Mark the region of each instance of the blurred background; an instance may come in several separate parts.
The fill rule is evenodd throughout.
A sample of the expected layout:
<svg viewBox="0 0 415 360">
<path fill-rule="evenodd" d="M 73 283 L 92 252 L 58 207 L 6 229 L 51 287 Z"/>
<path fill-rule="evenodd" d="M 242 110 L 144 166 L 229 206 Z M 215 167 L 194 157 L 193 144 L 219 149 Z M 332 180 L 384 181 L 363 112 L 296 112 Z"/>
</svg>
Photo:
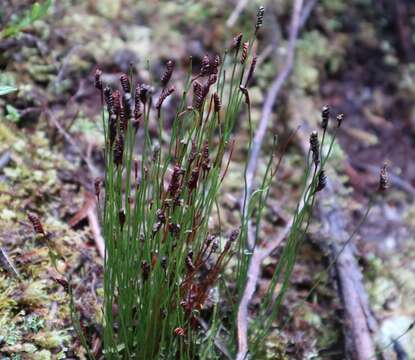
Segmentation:
<svg viewBox="0 0 415 360">
<path fill-rule="evenodd" d="M 23 287 L 4 270 L 0 272 L 0 352 L 4 358 L 16 359 L 39 353 L 47 358 L 66 358 L 78 346 L 69 329 L 68 312 L 62 292 L 49 290 L 53 280 L 46 250 L 28 238 L 25 211 L 39 209 L 49 216 L 44 221 L 60 241 L 58 246 L 73 259 L 76 277 L 88 283 L 98 282 L 103 270 L 93 245 L 93 234 L 88 226 L 88 195 L 92 190 L 93 178 L 101 173 L 103 138 L 100 121 L 100 97 L 93 85 L 93 75 L 97 65 L 104 71 L 104 82 L 117 83 L 121 72 L 133 71 L 140 80 L 148 82 L 160 78 L 167 60 L 174 60 L 176 68 L 173 78 L 180 90 L 190 58 L 197 69 L 204 54 L 222 54 L 237 33 L 252 33 L 258 6 L 265 5 L 266 15 L 255 48 L 259 60 L 250 92 L 254 125 L 258 126 L 269 89 L 286 64 L 292 5 L 292 0 L 205 0 L 201 1 L 65 0 L 50 1 L 44 15 L 32 22 L 28 19 L 34 1 L 0 0 L 0 84 L 16 87 L 18 91 L 0 98 L 0 243 L 19 269 L 33 278 L 33 283 Z M 334 201 L 340 209 L 345 229 L 351 233 L 362 217 L 370 195 L 377 186 L 380 168 L 385 161 L 389 164 L 391 185 L 383 201 L 378 200 L 353 241 L 352 251 L 363 275 L 363 283 L 376 324 L 375 339 L 382 343 L 404 332 L 415 318 L 415 270 L 415 2 L 408 0 L 307 0 L 304 5 L 292 68 L 272 108 L 263 145 L 257 174 L 263 173 L 275 133 L 283 140 L 299 127 L 298 134 L 288 147 L 270 203 L 269 218 L 264 229 L 264 239 L 285 222 L 298 199 L 304 158 L 304 137 L 319 124 L 322 105 L 329 104 L 333 117 L 338 113 L 346 114 L 327 170 L 335 185 L 333 189 L 322 194 L 321 208 Z M 345 340 L 343 303 L 331 273 L 286 329 L 270 338 L 270 359 L 283 348 L 287 358 L 322 358 L 343 359 Z M 317 214 L 296 266 L 284 310 L 289 315 L 291 304 L 304 296 L 313 284 L 313 275 L 327 266 L 333 233 L 324 225 L 324 210 Z M 241 191 L 242 160 L 246 159 L 247 121 L 242 113 L 237 129 L 234 159 L 225 187 L 223 203 L 224 221 L 231 227 L 239 221 L 237 201 Z M 415 335 L 413 331 L 400 339 L 397 348 L 391 347 L 384 353 L 387 359 L 412 359 L 415 353 Z M 85 314 L 99 317 L 98 292 L 80 289 L 78 296 L 85 296 Z M 262 272 L 266 282 L 275 266 L 275 259 L 270 258 Z M 172 117 L 179 98 L 173 97 L 167 105 Z M 408 357 L 399 357 L 399 349 Z"/>
</svg>

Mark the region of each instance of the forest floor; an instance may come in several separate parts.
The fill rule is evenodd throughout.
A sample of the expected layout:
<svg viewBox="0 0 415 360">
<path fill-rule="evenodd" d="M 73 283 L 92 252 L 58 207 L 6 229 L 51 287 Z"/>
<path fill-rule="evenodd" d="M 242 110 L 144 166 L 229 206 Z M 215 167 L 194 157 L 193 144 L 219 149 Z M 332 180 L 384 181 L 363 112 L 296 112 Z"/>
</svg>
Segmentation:
<svg viewBox="0 0 415 360">
<path fill-rule="evenodd" d="M 99 347 L 97 320 L 101 317 L 102 261 L 97 250 L 94 229 L 95 209 L 92 181 L 103 172 L 102 161 L 103 136 L 100 121 L 100 98 L 93 86 L 93 71 L 98 65 L 106 75 L 105 81 L 113 82 L 134 63 L 141 78 L 160 77 L 166 60 L 173 59 L 178 65 L 174 77 L 183 78 L 180 67 L 191 55 L 196 65 L 206 53 L 221 53 L 236 33 L 249 31 L 259 2 L 250 2 L 231 28 L 225 24 L 235 5 L 217 1 L 137 2 L 130 0 L 69 1 L 55 1 L 47 16 L 16 37 L 0 40 L 0 84 L 16 86 L 19 92 L 0 98 L 0 244 L 3 251 L 0 256 L 0 353 L 3 359 L 66 359 L 84 355 L 71 327 L 67 296 L 49 256 L 50 245 L 58 253 L 57 270 L 72 274 L 78 306 L 86 327 L 93 333 L 92 343 Z M 339 135 L 328 174 L 342 183 L 335 200 L 344 210 L 348 231 L 353 230 L 364 212 L 371 190 L 377 186 L 379 169 L 386 160 L 391 172 L 391 186 L 384 201 L 377 202 L 354 240 L 354 252 L 364 275 L 365 286 L 379 329 L 376 338 L 379 344 L 387 343 L 405 331 L 415 318 L 415 200 L 415 38 L 415 5 L 408 1 L 353 0 L 346 6 L 342 0 L 322 0 L 316 4 L 298 40 L 294 69 L 273 111 L 269 133 L 263 147 L 262 164 L 266 161 L 274 132 L 283 139 L 300 124 L 306 122 L 310 128 L 318 127 L 320 108 L 327 102 L 335 112 L 345 112 L 346 118 Z M 333 279 L 330 274 L 284 329 L 275 331 L 267 344 L 271 359 L 281 352 L 288 359 L 344 359 L 343 311 Z M 283 60 L 289 21 L 289 9 L 283 0 L 269 2 L 257 50 L 260 59 L 255 81 L 251 91 L 254 124 L 259 121 L 264 97 Z M 299 141 L 294 141 L 287 149 L 277 182 L 273 187 L 263 237 L 272 236 L 287 220 L 298 199 L 304 158 Z M 316 219 L 298 258 L 282 313 L 282 321 L 293 311 L 292 306 L 307 294 L 318 274 L 325 269 L 329 260 L 318 244 L 324 232 Z M 242 119 L 237 129 L 234 162 L 225 181 L 221 209 L 225 226 L 238 226 L 238 202 L 241 192 L 242 162 L 246 156 L 247 122 Z M 33 235 L 27 212 L 37 213 L 50 236 L 48 244 Z M 9 21 L 12 11 L 21 14 L 28 5 L 26 1 L 7 1 L 0 14 L 0 27 Z M 415 359 L 415 332 L 410 332 L 398 342 L 409 359 Z M 277 256 L 270 256 L 262 270 L 262 281 L 266 282 L 275 267 Z M 384 354 L 385 359 L 398 359 L 392 346 Z M 258 297 L 253 300 L 252 311 L 260 301 Z M 264 172 L 264 165 L 260 165 L 257 173 Z"/>
</svg>

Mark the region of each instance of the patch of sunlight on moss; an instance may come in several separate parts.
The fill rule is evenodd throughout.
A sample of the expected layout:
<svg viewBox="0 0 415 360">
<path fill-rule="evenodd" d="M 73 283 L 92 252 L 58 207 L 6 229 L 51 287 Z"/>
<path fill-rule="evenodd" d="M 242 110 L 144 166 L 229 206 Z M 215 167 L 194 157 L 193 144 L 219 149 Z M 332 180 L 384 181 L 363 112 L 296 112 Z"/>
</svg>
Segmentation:
<svg viewBox="0 0 415 360">
<path fill-rule="evenodd" d="M 37 333 L 34 337 L 34 341 L 35 343 L 43 348 L 50 349 L 58 348 L 59 347 L 70 340 L 70 337 L 62 331 L 54 330 L 50 330 L 52 331 L 41 331 Z"/>
<path fill-rule="evenodd" d="M 52 359 L 52 355 L 50 351 L 46 350 L 41 350 L 43 351 L 40 351 L 35 354 L 34 355 L 33 360 L 50 360 Z"/>
<path fill-rule="evenodd" d="M 16 213 L 14 211 L 5 208 L 5 209 L 2 210 L 0 214 L 0 218 L 3 220 L 8 221 L 12 220 L 16 218 Z"/>
<path fill-rule="evenodd" d="M 34 305 L 38 306 L 43 304 L 48 301 L 48 296 L 46 292 L 45 285 L 44 281 L 40 280 L 29 283 L 23 291 L 21 297 L 20 302 L 24 304 L 33 306 Z"/>
</svg>

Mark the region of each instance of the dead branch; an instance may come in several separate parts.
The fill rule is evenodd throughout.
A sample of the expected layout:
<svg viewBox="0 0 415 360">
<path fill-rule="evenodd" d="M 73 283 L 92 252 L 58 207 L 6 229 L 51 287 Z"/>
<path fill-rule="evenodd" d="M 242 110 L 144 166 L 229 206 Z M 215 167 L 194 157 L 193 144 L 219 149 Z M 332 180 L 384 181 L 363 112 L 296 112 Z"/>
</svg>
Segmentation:
<svg viewBox="0 0 415 360">
<path fill-rule="evenodd" d="M 234 26 L 239 16 L 246 6 L 248 2 L 248 0 L 239 0 L 235 8 L 231 14 L 226 22 L 226 26 L 229 27 L 230 27 Z"/>
<path fill-rule="evenodd" d="M 95 197 L 92 193 L 85 192 L 85 197 L 83 206 L 79 209 L 75 215 L 68 221 L 68 224 L 73 227 L 74 226 L 84 219 L 87 218 L 99 255 L 103 258 L 105 257 L 105 242 L 101 234 L 100 226 L 97 214 L 97 205 Z"/>
<path fill-rule="evenodd" d="M 261 266 L 265 258 L 269 256 L 275 249 L 279 247 L 282 242 L 288 234 L 291 227 L 291 220 L 278 234 L 278 236 L 268 243 L 266 247 L 262 249 L 256 248 L 252 256 L 247 273 L 248 274 L 248 278 L 244 292 L 238 308 L 237 320 L 238 342 L 238 353 L 236 359 L 241 360 L 245 359 L 248 351 L 248 307 L 255 292 L 260 275 Z"/>
<path fill-rule="evenodd" d="M 244 198 L 249 199 L 252 191 L 253 181 L 261 148 L 273 107 L 277 100 L 278 96 L 290 73 L 293 67 L 295 48 L 300 28 L 304 25 L 307 18 L 311 12 L 312 7 L 315 2 L 311 0 L 312 5 L 307 7 L 307 12 L 303 13 L 303 0 L 295 0 L 293 7 L 290 26 L 290 30 L 287 53 L 284 65 L 272 84 L 266 96 L 262 111 L 259 127 L 253 140 L 253 144 L 249 161 L 247 167 L 247 181 L 246 196 L 244 193 Z M 259 249 L 255 244 L 250 222 L 248 220 L 248 246 L 254 250 L 249 265 L 247 283 L 240 303 L 238 308 L 237 321 L 237 331 L 238 351 L 236 359 L 241 360 L 245 359 L 248 353 L 248 307 L 251 300 L 254 295 L 260 272 L 260 268 L 263 261 L 269 255 L 278 247 L 289 232 L 291 225 L 291 221 L 287 223 L 286 227 L 280 233 L 277 238 L 264 249 Z"/>
<path fill-rule="evenodd" d="M 65 139 L 75 150 L 86 164 L 92 176 L 93 177 L 97 177 L 99 173 L 99 172 L 92 162 L 86 157 L 80 147 L 73 138 L 64 128 L 49 109 L 45 109 L 45 113 L 48 115 L 48 119 L 52 122 L 52 124 L 59 132 Z"/>
<path fill-rule="evenodd" d="M 1 267 L 2 267 L 11 274 L 13 275 L 20 280 L 21 280 L 21 277 L 18 271 L 14 265 L 12 261 L 9 257 L 5 248 L 1 247 L 0 248 L 0 263 Z"/>
<path fill-rule="evenodd" d="M 92 207 L 94 208 L 89 208 L 87 214 L 88 219 L 90 228 L 92 232 L 98 252 L 102 259 L 104 259 L 105 255 L 105 242 L 101 234 L 101 232 L 97 214 L 96 211 L 96 206 Z"/>
<path fill-rule="evenodd" d="M 252 192 L 253 182 L 262 145 L 273 109 L 282 88 L 289 76 L 293 67 L 296 43 L 298 38 L 299 32 L 302 22 L 305 23 L 305 19 L 303 17 L 303 0 L 296 0 L 293 5 L 293 9 L 290 26 L 290 31 L 286 58 L 283 66 L 281 70 L 277 75 L 270 88 L 266 96 L 259 125 L 252 142 L 252 147 L 250 156 L 247 167 L 246 177 L 247 181 L 246 196 L 248 200 Z M 248 243 L 251 248 L 253 248 L 253 240 L 251 239 Z M 311 8 L 306 14 L 310 15 Z"/>
<path fill-rule="evenodd" d="M 345 313 L 344 320 L 346 345 L 345 348 L 347 358 L 355 360 L 366 360 L 372 358 L 375 354 L 375 347 L 372 337 L 372 333 L 376 331 L 377 323 L 371 312 L 367 294 L 363 284 L 363 277 L 353 253 L 352 245 L 348 244 L 343 248 L 341 244 L 347 239 L 346 224 L 343 213 L 337 204 L 332 202 L 330 206 L 319 206 L 320 219 L 325 226 L 329 235 L 333 240 L 330 249 L 330 258 L 335 259 L 335 269 L 339 292 L 344 308 Z M 334 184 L 328 179 L 327 184 L 326 196 L 334 196 Z"/>
</svg>

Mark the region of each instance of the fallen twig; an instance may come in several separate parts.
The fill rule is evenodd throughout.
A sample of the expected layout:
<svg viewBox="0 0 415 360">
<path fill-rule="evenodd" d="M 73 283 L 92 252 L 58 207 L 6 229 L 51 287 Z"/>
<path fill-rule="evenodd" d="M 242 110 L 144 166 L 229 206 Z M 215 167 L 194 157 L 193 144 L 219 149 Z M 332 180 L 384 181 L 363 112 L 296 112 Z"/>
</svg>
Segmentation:
<svg viewBox="0 0 415 360">
<path fill-rule="evenodd" d="M 234 26 L 239 16 L 246 6 L 248 2 L 248 0 L 239 0 L 236 6 L 226 22 L 227 27 L 231 27 Z"/>
<path fill-rule="evenodd" d="M 303 4 L 303 0 L 295 0 L 293 7 L 292 18 L 291 17 L 290 32 L 287 53 L 285 62 L 281 70 L 277 75 L 270 88 L 266 96 L 258 129 L 253 140 L 251 153 L 247 168 L 247 197 L 248 199 L 252 191 L 253 181 L 263 140 L 265 136 L 272 110 L 280 92 L 288 77 L 292 69 L 293 65 L 296 44 L 300 28 Z"/>
<path fill-rule="evenodd" d="M 343 248 L 341 244 L 347 237 L 346 226 L 346 222 L 342 213 L 337 204 L 332 204 L 329 208 L 320 206 L 320 219 L 326 227 L 330 236 L 333 240 L 330 249 L 330 257 L 336 259 L 335 266 L 338 288 L 344 306 L 345 314 L 345 323 L 346 352 L 351 359 L 362 360 L 366 360 L 374 356 L 375 352 L 375 348 L 371 334 L 375 331 L 377 324 L 375 319 L 372 315 L 369 306 L 368 297 L 363 284 L 363 277 L 353 254 L 352 245 L 349 243 Z M 326 194 L 333 194 L 334 185 L 327 179 L 327 189 Z"/>
<path fill-rule="evenodd" d="M 95 243 L 99 254 L 104 260 L 105 254 L 105 242 L 102 236 L 99 223 L 98 218 L 96 211 L 96 206 L 93 206 L 95 207 L 89 209 L 87 213 L 90 228 L 94 237 Z"/>
<path fill-rule="evenodd" d="M 99 173 L 97 169 L 92 163 L 83 153 L 83 152 L 75 141 L 72 137 L 63 127 L 51 112 L 47 109 L 44 110 L 48 114 L 48 118 L 69 144 L 75 149 L 86 164 L 92 176 L 93 177 L 97 177 Z"/>
<path fill-rule="evenodd" d="M 304 15 L 303 8 L 303 0 L 295 0 L 293 5 L 287 54 L 284 65 L 272 84 L 266 96 L 258 129 L 253 140 L 250 158 L 247 165 L 246 180 L 247 181 L 246 192 L 243 198 L 247 199 L 251 196 L 254 176 L 256 169 L 261 148 L 273 107 L 282 88 L 288 78 L 293 66 L 296 42 L 298 38 L 300 27 L 304 25 L 306 19 L 311 12 L 312 7 L 308 6 L 306 15 Z M 254 250 L 253 254 L 250 260 L 248 272 L 248 280 L 240 303 L 238 307 L 237 322 L 238 351 L 236 359 L 241 360 L 245 359 L 248 353 L 248 307 L 255 291 L 256 285 L 258 281 L 261 265 L 264 259 L 274 251 L 281 243 L 288 233 L 291 227 L 291 220 L 276 239 L 264 249 L 260 249 L 255 246 L 250 223 L 248 221 L 248 246 Z M 315 0 L 310 0 L 314 4 Z"/>
<path fill-rule="evenodd" d="M 12 261 L 9 257 L 6 251 L 3 247 L 0 247 L 0 263 L 3 268 L 10 273 L 20 280 L 21 280 L 21 277 L 18 271 L 15 266 L 14 266 Z"/>
<path fill-rule="evenodd" d="M 268 243 L 266 247 L 262 249 L 256 248 L 252 256 L 247 273 L 248 274 L 248 278 L 244 292 L 238 308 L 237 320 L 238 342 L 238 353 L 236 359 L 241 360 L 245 359 L 248 351 L 248 307 L 254 294 L 259 278 L 261 265 L 266 257 L 267 257 L 277 248 L 278 248 L 289 232 L 291 225 L 291 220 L 278 234 L 278 236 Z"/>
<path fill-rule="evenodd" d="M 104 259 L 105 253 L 105 242 L 101 234 L 101 232 L 98 218 L 96 213 L 97 209 L 96 202 L 93 194 L 89 193 L 86 193 L 84 203 L 80 210 L 68 221 L 69 225 L 73 227 L 77 224 L 82 220 L 86 218 L 88 219 L 89 224 L 99 255 Z"/>
</svg>

